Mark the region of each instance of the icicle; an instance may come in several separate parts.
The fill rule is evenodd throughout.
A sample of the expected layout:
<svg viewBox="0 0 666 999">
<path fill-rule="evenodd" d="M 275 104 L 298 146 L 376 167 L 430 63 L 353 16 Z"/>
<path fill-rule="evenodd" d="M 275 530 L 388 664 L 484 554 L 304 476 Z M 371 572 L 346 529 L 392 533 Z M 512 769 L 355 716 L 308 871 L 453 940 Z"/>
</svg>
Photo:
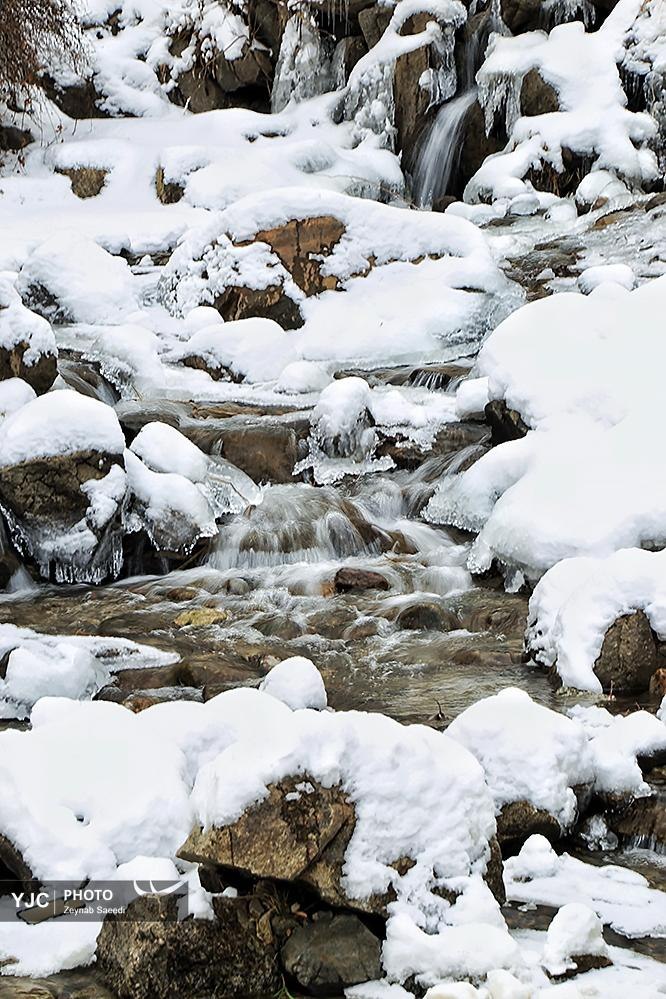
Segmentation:
<svg viewBox="0 0 666 999">
<path fill-rule="evenodd" d="M 496 115 L 504 113 L 506 132 L 509 136 L 515 123 L 521 115 L 520 98 L 524 74 L 518 73 L 497 74 L 491 77 L 482 77 L 479 81 L 478 98 L 484 112 L 486 136 L 493 130 Z"/>
<path fill-rule="evenodd" d="M 274 113 L 281 111 L 292 100 L 299 102 L 334 89 L 332 46 L 325 41 L 311 13 L 299 9 L 288 19 L 282 38 L 275 73 L 271 102 L 271 108 Z"/>
</svg>

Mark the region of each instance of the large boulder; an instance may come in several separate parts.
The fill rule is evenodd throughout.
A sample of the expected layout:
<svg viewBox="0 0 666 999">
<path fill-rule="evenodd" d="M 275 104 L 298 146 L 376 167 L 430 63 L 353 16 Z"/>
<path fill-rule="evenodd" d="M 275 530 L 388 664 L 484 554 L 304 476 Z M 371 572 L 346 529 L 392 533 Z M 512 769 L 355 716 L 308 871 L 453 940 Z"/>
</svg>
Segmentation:
<svg viewBox="0 0 666 999">
<path fill-rule="evenodd" d="M 49 323 L 44 319 L 24 306 L 14 286 L 14 274 L 0 274 L 0 381 L 15 378 L 23 379 L 38 395 L 46 392 L 52 385 L 57 374 L 57 351 L 54 334 Z"/>
<path fill-rule="evenodd" d="M 62 581 L 97 582 L 117 574 L 122 564 L 120 514 L 126 486 L 123 462 L 124 437 L 113 409 L 97 401 L 70 391 L 57 391 L 37 398 L 23 406 L 4 421 L 0 455 L 0 506 L 7 522 L 12 542 L 21 554 L 35 560 L 43 576 Z"/>
<path fill-rule="evenodd" d="M 204 995 L 212 999 L 274 995 L 280 984 L 276 943 L 257 932 L 257 921 L 252 911 L 250 899 L 220 897 L 215 900 L 215 919 L 177 918 L 177 899 L 171 896 L 145 896 L 131 903 L 124 914 L 110 915 L 104 922 L 98 939 L 97 968 L 107 984 L 120 999 L 199 999 Z"/>
</svg>

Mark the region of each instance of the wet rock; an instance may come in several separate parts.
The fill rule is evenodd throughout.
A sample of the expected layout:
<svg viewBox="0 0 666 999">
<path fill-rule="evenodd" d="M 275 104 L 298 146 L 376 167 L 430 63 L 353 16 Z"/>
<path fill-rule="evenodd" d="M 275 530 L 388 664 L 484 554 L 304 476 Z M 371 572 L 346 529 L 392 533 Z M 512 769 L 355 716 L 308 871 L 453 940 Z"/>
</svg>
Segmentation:
<svg viewBox="0 0 666 999">
<path fill-rule="evenodd" d="M 655 671 L 650 679 L 649 687 L 649 691 L 651 695 L 661 699 L 666 696 L 666 668 L 660 668 Z"/>
<path fill-rule="evenodd" d="M 501 846 L 498 837 L 494 836 L 489 842 L 490 850 L 490 856 L 484 876 L 484 880 L 495 898 L 500 905 L 504 905 L 506 901 L 506 893 L 503 876 L 503 867 Z"/>
<path fill-rule="evenodd" d="M 372 48 L 380 39 L 387 27 L 391 19 L 391 11 L 375 3 L 360 11 L 358 15 L 358 21 L 368 49 Z"/>
<path fill-rule="evenodd" d="M 220 624 L 228 620 L 228 615 L 226 611 L 220 609 L 207 607 L 199 607 L 186 610 L 180 613 L 174 620 L 174 624 L 179 627 L 205 627 L 216 624 Z"/>
<path fill-rule="evenodd" d="M 299 986 L 314 995 L 337 995 L 350 986 L 381 978 L 380 949 L 380 940 L 355 915 L 335 915 L 328 913 L 316 913 L 312 921 L 294 931 L 281 951 L 282 963 L 287 974 L 294 978 Z"/>
<path fill-rule="evenodd" d="M 525 436 L 529 429 L 518 412 L 509 408 L 503 400 L 493 400 L 486 405 L 485 410 L 486 419 L 491 428 L 491 441 L 493 446 L 509 441 L 519 439 Z"/>
<path fill-rule="evenodd" d="M 353 807 L 338 787 L 325 788 L 303 775 L 296 778 L 288 778 L 271 786 L 268 797 L 245 811 L 242 816 L 228 827 L 194 828 L 178 855 L 183 859 L 233 868 L 256 877 L 286 880 L 298 879 L 341 829 L 353 820 Z"/>
<path fill-rule="evenodd" d="M 125 915 L 110 915 L 103 923 L 97 946 L 97 967 L 102 978 L 120 999 L 199 999 L 204 995 L 212 999 L 240 996 L 274 995 L 279 985 L 277 948 L 274 942 L 260 936 L 247 898 L 219 898 L 215 900 L 216 919 L 176 919 L 177 898 L 146 896 L 131 903 Z"/>
<path fill-rule="evenodd" d="M 173 181 L 166 180 L 165 175 L 164 168 L 160 165 L 156 171 L 155 180 L 155 188 L 158 199 L 164 204 L 171 204 L 179 202 L 182 198 L 184 194 L 184 187 L 180 184 Z"/>
<path fill-rule="evenodd" d="M 1 469 L 0 478 L 0 501 L 15 545 L 23 555 L 34 557 L 43 576 L 48 577 L 53 568 L 60 579 L 98 582 L 112 571 L 120 541 L 119 506 L 102 524 L 90 514 L 91 497 L 83 488 L 116 473 L 123 477 L 120 469 L 121 455 L 106 454 L 94 449 L 67 454 L 33 458 Z M 66 538 L 81 533 L 83 548 L 67 544 Z M 82 524 L 87 532 L 84 539 Z"/>
<path fill-rule="evenodd" d="M 560 109 L 558 94 L 551 85 L 547 83 L 536 69 L 531 69 L 523 78 L 520 96 L 520 103 L 522 114 L 528 116 L 533 116 L 555 112 Z"/>
<path fill-rule="evenodd" d="M 293 469 L 299 459 L 298 442 L 299 438 L 295 428 L 287 424 L 262 422 L 234 425 L 224 428 L 220 436 L 222 444 L 222 452 L 225 458 L 244 471 L 257 483 L 288 483 L 294 480 Z"/>
<path fill-rule="evenodd" d="M 101 99 L 95 88 L 92 80 L 80 80 L 67 85 L 60 84 L 47 74 L 42 78 L 41 82 L 46 94 L 68 117 L 76 119 L 104 118 L 108 117 L 105 111 L 101 110 L 98 103 Z"/>
<path fill-rule="evenodd" d="M 454 615 L 438 604 L 433 602 L 418 602 L 410 605 L 401 610 L 396 619 L 396 626 L 403 630 L 415 630 L 448 631 L 458 627 L 457 622 Z"/>
<path fill-rule="evenodd" d="M 486 135 L 484 112 L 478 101 L 474 101 L 465 116 L 463 125 L 457 173 L 452 179 L 450 187 L 450 193 L 461 199 L 466 185 L 487 157 L 502 150 L 505 146 L 506 140 L 503 130 L 503 125 L 496 125 L 490 135 Z"/>
<path fill-rule="evenodd" d="M 631 614 L 620 617 L 611 626 L 606 633 L 600 654 L 594 665 L 594 671 L 606 692 L 611 691 L 620 694 L 636 693 L 646 691 L 657 665 L 656 641 L 648 619 L 643 611 L 637 611 Z"/>
<path fill-rule="evenodd" d="M 542 11 L 542 0 L 500 0 L 500 7 L 502 19 L 513 34 L 534 30 L 542 26 L 540 22 Z"/>
<path fill-rule="evenodd" d="M 527 840 L 532 834 L 541 834 L 552 842 L 560 838 L 562 831 L 559 823 L 555 817 L 543 809 L 537 808 L 526 800 L 522 800 L 509 803 L 503 806 L 497 818 L 497 836 L 500 844 L 506 853 L 514 850 Z"/>
<path fill-rule="evenodd" d="M 612 962 L 609 957 L 602 955 L 573 955 L 569 958 L 573 966 L 565 972 L 559 975 L 551 975 L 552 980 L 558 982 L 567 980 L 590 971 L 612 966 Z"/>
<path fill-rule="evenodd" d="M 371 589 L 388 590 L 390 585 L 387 579 L 380 573 L 369 570 L 345 567 L 338 570 L 334 579 L 334 588 L 337 593 L 344 593 Z"/>
<path fill-rule="evenodd" d="M 443 425 L 430 446 L 425 446 L 407 438 L 401 439 L 390 437 L 381 440 L 376 450 L 376 456 L 381 457 L 387 455 L 393 459 L 397 467 L 412 469 L 419 467 L 426 458 L 457 454 L 465 448 L 480 444 L 488 437 L 487 428 L 482 424 L 470 421 Z M 479 449 L 478 456 L 485 452 Z"/>
<path fill-rule="evenodd" d="M 226 320 L 234 320 L 252 317 L 269 318 L 277 322 L 286 330 L 301 328 L 304 322 L 301 312 L 296 302 L 286 294 L 281 283 L 257 290 L 240 285 L 227 287 L 224 292 L 215 299 L 214 306 Z"/>
<path fill-rule="evenodd" d="M 608 821 L 611 828 L 625 846 L 652 850 L 661 854 L 666 854 L 666 795 L 660 787 L 652 796 L 635 799 L 618 812 L 609 816 Z"/>
<path fill-rule="evenodd" d="M 6 837 L 0 834 L 0 872 L 4 867 L 6 877 L 8 871 L 11 878 L 20 882 L 25 891 L 32 891 L 38 883 L 29 866 L 16 846 Z"/>
<path fill-rule="evenodd" d="M 98 196 L 105 184 L 108 171 L 104 169 L 91 167 L 61 168 L 57 167 L 55 172 L 70 178 L 73 193 L 80 199 L 85 199 Z"/>
<path fill-rule="evenodd" d="M 98 979 L 93 969 L 82 969 L 62 972 L 43 978 L 31 978 L 4 976 L 0 981 L 0 999 L 118 999 Z"/>
<path fill-rule="evenodd" d="M 345 233 L 345 227 L 340 220 L 332 216 L 315 216 L 307 218 L 291 220 L 283 225 L 273 229 L 257 231 L 252 241 L 267 243 L 291 275 L 296 284 L 309 296 L 333 289 L 337 287 L 337 279 L 321 273 L 322 257 L 328 256 Z"/>
<path fill-rule="evenodd" d="M 427 114 L 432 102 L 430 90 L 422 85 L 421 81 L 428 78 L 428 74 L 437 68 L 436 50 L 431 45 L 423 45 L 400 56 L 395 63 L 394 78 L 395 125 L 397 132 L 397 146 L 402 152 L 403 162 L 409 171 L 413 163 L 419 138 L 427 122 Z M 422 33 L 433 18 L 432 12 L 419 12 L 409 17 L 402 27 L 401 34 L 406 35 Z"/>
</svg>

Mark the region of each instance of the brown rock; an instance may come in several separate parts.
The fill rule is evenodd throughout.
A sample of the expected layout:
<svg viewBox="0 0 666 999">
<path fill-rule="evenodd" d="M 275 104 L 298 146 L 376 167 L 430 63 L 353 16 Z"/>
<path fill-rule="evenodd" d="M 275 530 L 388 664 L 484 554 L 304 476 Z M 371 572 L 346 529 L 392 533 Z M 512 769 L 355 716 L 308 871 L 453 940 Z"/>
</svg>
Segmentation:
<svg viewBox="0 0 666 999">
<path fill-rule="evenodd" d="M 521 33 L 539 28 L 542 9 L 542 0 L 500 0 L 501 13 L 502 19 L 513 34 Z"/>
<path fill-rule="evenodd" d="M 358 21 L 368 49 L 372 48 L 380 39 L 387 27 L 391 19 L 391 10 L 382 7 L 376 3 L 373 4 L 360 11 L 358 15 Z"/>
<path fill-rule="evenodd" d="M 547 83 L 536 69 L 531 69 L 523 78 L 520 96 L 520 103 L 522 114 L 526 116 L 534 116 L 559 111 L 559 99 L 557 93 L 553 87 Z"/>
<path fill-rule="evenodd" d="M 660 668 L 655 671 L 650 679 L 649 687 L 649 691 L 651 695 L 661 699 L 666 695 L 666 668 Z"/>
<path fill-rule="evenodd" d="M 396 626 L 403 630 L 418 630 L 447 631 L 455 629 L 459 626 L 454 614 L 434 602 L 419 602 L 411 604 L 400 611 L 396 619 Z"/>
<path fill-rule="evenodd" d="M 567 980 L 590 971 L 612 966 L 612 961 L 607 957 L 603 955 L 591 955 L 572 955 L 570 959 L 574 966 L 563 973 L 559 975 L 548 975 L 552 980 L 559 982 Z"/>
<path fill-rule="evenodd" d="M 351 71 L 359 60 L 366 54 L 368 50 L 365 41 L 361 35 L 343 37 L 338 43 L 335 49 L 333 59 L 333 65 L 338 68 L 340 75 L 339 83 L 343 85 L 347 83 Z"/>
<path fill-rule="evenodd" d="M 56 168 L 56 172 L 70 178 L 71 182 L 72 192 L 81 199 L 85 199 L 97 196 L 104 187 L 108 171 L 104 169 L 92 167 L 78 167 L 76 168 Z"/>
<path fill-rule="evenodd" d="M 40 355 L 34 363 L 25 362 L 25 355 L 31 345 L 26 341 L 22 341 L 10 348 L 0 346 L 0 381 L 14 377 L 21 378 L 29 384 L 38 395 L 46 393 L 53 383 L 58 373 L 56 354 L 45 353 Z"/>
<path fill-rule="evenodd" d="M 279 258 L 298 286 L 309 296 L 337 287 L 337 279 L 321 274 L 322 256 L 328 256 L 344 234 L 345 228 L 342 222 L 331 216 L 318 216 L 302 219 L 294 219 L 277 228 L 257 232 L 252 241 L 267 243 Z"/>
<path fill-rule="evenodd" d="M 31 891 L 36 887 L 37 882 L 31 870 L 18 849 L 8 838 L 0 834 L 0 865 L 7 869 L 16 880 L 20 882 L 23 887 L 26 891 Z"/>
<path fill-rule="evenodd" d="M 20 518 L 44 518 L 64 516 L 73 524 L 83 516 L 89 504 L 89 499 L 81 490 L 81 485 L 88 481 L 101 479 L 109 472 L 113 464 L 122 462 L 122 455 L 108 455 L 97 451 L 89 450 L 66 455 L 60 455 L 31 459 L 2 469 L 0 479 L 0 499 Z"/>
<path fill-rule="evenodd" d="M 221 433 L 222 451 L 225 458 L 244 471 L 257 483 L 288 483 L 294 481 L 293 470 L 299 458 L 298 439 L 295 429 L 287 424 L 263 422 L 225 427 Z"/>
<path fill-rule="evenodd" d="M 233 868 L 260 878 L 295 880 L 316 859 L 340 829 L 353 818 L 353 808 L 338 787 L 327 789 L 303 775 L 284 779 L 271 787 L 267 798 L 249 808 L 231 825 L 204 830 L 195 827 L 178 854 L 182 859 Z"/>
<path fill-rule="evenodd" d="M 388 590 L 390 585 L 387 579 L 380 573 L 369 570 L 359 569 L 351 567 L 343 567 L 337 571 L 334 580 L 335 592 L 342 593 L 372 589 Z"/>
<path fill-rule="evenodd" d="M 486 134 L 484 113 L 478 101 L 474 101 L 465 117 L 463 126 L 457 176 L 453 178 L 449 193 L 461 198 L 467 183 L 476 172 L 487 157 L 502 150 L 506 143 L 506 136 L 504 132 L 504 125 L 497 122 L 490 135 Z"/>
<path fill-rule="evenodd" d="M 32 133 L 28 130 L 24 130 L 11 126 L 4 126 L 0 125 L 0 151 L 18 151 L 24 148 L 33 141 Z"/>
<path fill-rule="evenodd" d="M 281 283 L 262 289 L 254 289 L 241 286 L 230 286 L 214 301 L 214 306 L 226 320 L 235 320 L 254 316 L 273 319 L 286 330 L 299 328 L 305 323 L 297 303 L 286 294 Z"/>
<path fill-rule="evenodd" d="M 251 898 L 215 898 L 216 919 L 176 919 L 177 900 L 172 896 L 145 896 L 131 903 L 125 915 L 110 915 L 104 921 L 97 945 L 97 969 L 107 984 L 120 999 L 222 999 L 276 994 L 280 983 L 276 945 L 266 933 L 260 933 L 259 924 L 252 911 Z"/>
<path fill-rule="evenodd" d="M 666 804 L 663 791 L 659 790 L 651 796 L 635 799 L 619 810 L 618 815 L 609 817 L 609 824 L 625 845 L 652 850 L 662 854 L 666 852 Z"/>
<path fill-rule="evenodd" d="M 594 665 L 594 672 L 600 681 L 605 692 L 626 693 L 636 693 L 646 691 L 657 664 L 656 642 L 647 617 L 642 610 L 618 618 L 611 626 L 606 633 L 600 654 Z"/>
<path fill-rule="evenodd" d="M 159 166 L 156 172 L 155 181 L 155 186 L 158 199 L 164 204 L 171 204 L 179 202 L 182 198 L 184 194 L 184 188 L 181 184 L 171 181 L 166 181 L 163 167 Z"/>
</svg>

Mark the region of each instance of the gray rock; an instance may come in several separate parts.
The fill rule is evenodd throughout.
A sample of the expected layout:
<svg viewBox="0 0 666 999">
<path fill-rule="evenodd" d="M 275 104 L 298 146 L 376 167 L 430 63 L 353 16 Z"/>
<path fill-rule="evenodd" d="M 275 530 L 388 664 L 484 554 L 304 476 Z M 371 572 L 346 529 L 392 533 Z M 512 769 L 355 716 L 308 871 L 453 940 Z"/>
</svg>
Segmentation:
<svg viewBox="0 0 666 999">
<path fill-rule="evenodd" d="M 97 967 L 106 984 L 122 999 L 219 999 L 238 996 L 248 997 L 274 994 L 279 986 L 277 944 L 263 923 L 261 930 L 248 898 L 216 898 L 215 904 L 216 919 L 175 919 L 177 900 L 173 897 L 145 896 L 130 904 L 126 914 L 107 916 L 98 939 Z"/>
<path fill-rule="evenodd" d="M 285 971 L 294 978 L 300 987 L 315 995 L 339 994 L 347 987 L 381 978 L 380 950 L 381 946 L 379 940 L 356 915 L 333 915 L 329 913 L 317 913 L 312 921 L 296 929 L 282 948 L 281 955 Z"/>
</svg>

